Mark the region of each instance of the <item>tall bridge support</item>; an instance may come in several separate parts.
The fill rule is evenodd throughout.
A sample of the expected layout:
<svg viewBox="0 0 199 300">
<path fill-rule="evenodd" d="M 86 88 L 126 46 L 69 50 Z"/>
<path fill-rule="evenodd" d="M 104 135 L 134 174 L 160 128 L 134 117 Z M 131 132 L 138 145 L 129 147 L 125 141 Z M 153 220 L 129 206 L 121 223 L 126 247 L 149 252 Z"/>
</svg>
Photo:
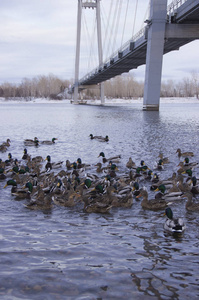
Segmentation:
<svg viewBox="0 0 199 300">
<path fill-rule="evenodd" d="M 91 1 L 78 0 L 78 5 L 77 26 L 77 32 L 76 49 L 75 70 L 74 94 L 73 101 L 74 99 L 74 104 L 78 104 L 78 91 L 79 71 L 80 50 L 81 30 L 81 22 L 82 8 L 91 8 L 96 9 L 97 30 L 98 49 L 99 65 L 103 63 L 102 41 L 101 36 L 101 28 L 100 7 L 100 1 L 102 0 L 89 0 Z M 100 91 L 101 103 L 103 106 L 104 102 L 104 83 L 100 83 Z"/>
<path fill-rule="evenodd" d="M 150 15 L 149 21 L 147 19 L 148 25 L 148 37 L 147 46 L 146 63 L 145 80 L 144 93 L 143 110 L 159 110 L 160 93 L 161 85 L 162 64 L 163 56 L 164 43 L 167 12 L 167 0 L 151 0 Z"/>
</svg>

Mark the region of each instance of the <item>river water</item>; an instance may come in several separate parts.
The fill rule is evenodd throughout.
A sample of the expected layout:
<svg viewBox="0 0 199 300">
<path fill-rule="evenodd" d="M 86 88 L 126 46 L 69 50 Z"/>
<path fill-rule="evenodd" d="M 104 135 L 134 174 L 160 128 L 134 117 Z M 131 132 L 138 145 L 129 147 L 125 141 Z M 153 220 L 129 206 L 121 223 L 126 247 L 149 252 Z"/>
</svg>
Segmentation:
<svg viewBox="0 0 199 300">
<path fill-rule="evenodd" d="M 65 208 L 54 205 L 51 210 L 44 211 L 40 210 L 36 211 L 28 210 L 24 205 L 27 200 L 15 201 L 8 187 L 4 189 L 5 179 L 0 184 L 0 299 L 18 299 L 144 299 L 198 299 L 199 295 L 199 217 L 197 212 L 187 212 L 185 208 L 186 199 L 171 205 L 175 215 L 183 217 L 187 227 L 182 237 L 176 238 L 164 232 L 163 225 L 165 220 L 164 211 L 155 211 L 143 210 L 139 201 L 134 200 L 133 206 L 129 209 L 121 208 L 112 208 L 108 214 L 84 213 L 82 207 Z M 118 165 L 118 174 L 127 172 L 126 163 L 131 156 L 138 166 L 142 159 L 152 170 L 161 150 L 170 159 L 170 163 L 165 166 L 163 171 L 159 171 L 161 179 L 170 177 L 178 167 L 179 159 L 176 153 L 177 147 L 184 151 L 192 151 L 196 154 L 192 160 L 199 162 L 199 102 L 175 103 L 161 103 L 159 112 L 142 111 L 142 103 L 118 104 L 102 106 L 84 105 L 72 105 L 68 103 L 0 103 L 0 121 L 1 143 L 10 137 L 11 145 L 7 153 L 0 153 L 2 160 L 7 158 L 8 152 L 12 153 L 13 158 L 21 159 L 24 147 L 23 140 L 37 136 L 40 141 L 57 137 L 56 144 L 50 146 L 28 147 L 28 152 L 33 157 L 40 154 L 44 159 L 50 154 L 53 162 L 64 160 L 63 169 L 67 170 L 65 164 L 66 158 L 73 162 L 79 157 L 86 163 L 93 165 L 97 162 L 99 153 L 103 151 L 107 157 L 121 154 L 121 161 Z M 110 140 L 107 144 L 88 139 L 91 133 L 95 135 L 108 135 Z M 199 178 L 199 168 L 195 168 L 193 173 Z"/>
</svg>

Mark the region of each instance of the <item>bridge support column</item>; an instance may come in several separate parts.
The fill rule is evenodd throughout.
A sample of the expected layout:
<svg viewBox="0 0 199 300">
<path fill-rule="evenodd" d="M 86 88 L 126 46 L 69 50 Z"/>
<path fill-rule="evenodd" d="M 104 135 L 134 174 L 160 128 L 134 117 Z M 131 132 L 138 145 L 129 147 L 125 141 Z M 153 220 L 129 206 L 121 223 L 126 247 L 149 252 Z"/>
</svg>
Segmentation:
<svg viewBox="0 0 199 300">
<path fill-rule="evenodd" d="M 150 20 L 148 20 L 148 35 L 147 46 L 146 63 L 145 80 L 144 93 L 143 110 L 159 110 L 160 93 L 161 85 L 161 80 L 162 66 L 164 43 L 165 32 L 167 9 L 167 0 L 151 0 L 150 16 Z"/>
<path fill-rule="evenodd" d="M 81 30 L 81 24 L 82 6 L 82 0 L 78 0 L 78 7 L 77 24 L 77 31 L 76 46 L 76 50 L 75 67 L 75 77 L 74 90 L 73 101 L 74 99 L 74 104 L 78 104 L 78 88 L 79 72 L 79 68 L 80 52 L 80 48 Z"/>
</svg>

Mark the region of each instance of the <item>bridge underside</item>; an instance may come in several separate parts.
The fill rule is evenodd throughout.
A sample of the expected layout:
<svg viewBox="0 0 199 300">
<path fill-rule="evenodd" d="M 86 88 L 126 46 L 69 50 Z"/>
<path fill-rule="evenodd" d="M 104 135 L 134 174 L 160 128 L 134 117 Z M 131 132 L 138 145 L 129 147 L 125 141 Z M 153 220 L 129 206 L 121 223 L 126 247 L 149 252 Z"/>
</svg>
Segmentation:
<svg viewBox="0 0 199 300">
<path fill-rule="evenodd" d="M 147 45 L 149 41 L 149 33 L 154 21 L 158 22 L 152 18 L 148 20 L 148 24 L 143 30 L 143 34 L 137 40 L 131 41 L 116 54 L 98 67 L 92 72 L 88 74 L 83 78 L 79 80 L 79 88 L 81 85 L 81 89 L 94 85 L 101 83 L 123 73 L 127 72 L 140 66 L 146 64 L 147 56 Z M 181 47 L 199 38 L 199 0 L 188 0 L 180 6 L 172 16 L 167 15 L 167 21 L 165 25 L 165 29 L 163 39 L 164 39 L 163 50 L 163 54 L 169 53 L 169 52 L 177 50 Z M 153 0 L 157 7 L 160 2 Z"/>
</svg>

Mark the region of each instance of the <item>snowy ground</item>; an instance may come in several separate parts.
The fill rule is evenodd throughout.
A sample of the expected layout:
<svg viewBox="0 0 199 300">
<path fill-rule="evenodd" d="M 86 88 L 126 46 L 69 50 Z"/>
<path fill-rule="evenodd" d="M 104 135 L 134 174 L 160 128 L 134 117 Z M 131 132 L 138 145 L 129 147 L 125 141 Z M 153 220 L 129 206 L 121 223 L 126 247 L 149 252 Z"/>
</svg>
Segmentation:
<svg viewBox="0 0 199 300">
<path fill-rule="evenodd" d="M 45 98 L 38 98 L 30 100 L 27 100 L 23 98 L 7 99 L 0 97 L 0 103 L 16 103 L 33 103 L 31 104 L 38 103 L 58 103 L 56 104 L 65 103 L 70 103 L 70 101 L 69 99 L 61 100 L 52 100 Z M 160 102 L 163 103 L 199 103 L 199 99 L 198 99 L 194 97 L 190 98 L 185 98 L 170 97 L 166 98 L 160 98 Z M 139 98 L 137 99 L 126 99 L 128 100 L 122 99 L 105 99 L 105 104 L 120 104 L 125 103 L 123 104 L 137 103 L 141 103 L 143 102 L 143 98 Z M 98 105 L 102 104 L 100 100 L 85 100 L 83 101 L 87 101 L 88 104 Z"/>
</svg>

